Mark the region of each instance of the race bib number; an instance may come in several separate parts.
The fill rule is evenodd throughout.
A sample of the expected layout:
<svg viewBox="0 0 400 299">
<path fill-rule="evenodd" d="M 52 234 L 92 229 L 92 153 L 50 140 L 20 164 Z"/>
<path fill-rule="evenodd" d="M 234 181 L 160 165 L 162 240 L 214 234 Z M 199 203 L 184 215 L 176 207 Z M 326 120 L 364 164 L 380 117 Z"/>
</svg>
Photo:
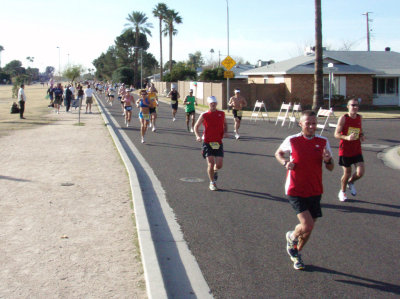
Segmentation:
<svg viewBox="0 0 400 299">
<path fill-rule="evenodd" d="M 212 149 L 214 150 L 218 150 L 220 148 L 220 144 L 217 142 L 210 142 L 209 144 Z"/>
<path fill-rule="evenodd" d="M 237 111 L 237 116 L 240 116 L 241 117 L 243 113 L 243 112 L 244 111 L 241 110 Z"/>
<path fill-rule="evenodd" d="M 173 105 L 177 103 L 177 101 L 175 100 L 171 100 L 171 104 L 173 104 Z"/>
<path fill-rule="evenodd" d="M 355 135 L 357 140 L 358 138 L 359 140 L 360 128 L 350 127 L 348 128 L 348 132 L 347 136 L 351 135 L 353 132 Z"/>
<path fill-rule="evenodd" d="M 142 114 L 144 120 L 149 121 L 150 119 L 150 114 Z"/>
</svg>

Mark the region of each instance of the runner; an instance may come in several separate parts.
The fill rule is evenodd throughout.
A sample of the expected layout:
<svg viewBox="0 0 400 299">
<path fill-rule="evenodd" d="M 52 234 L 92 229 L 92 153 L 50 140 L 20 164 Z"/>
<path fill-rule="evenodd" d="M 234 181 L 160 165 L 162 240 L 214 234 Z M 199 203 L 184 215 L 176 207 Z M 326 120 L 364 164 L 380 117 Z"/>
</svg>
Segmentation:
<svg viewBox="0 0 400 299">
<path fill-rule="evenodd" d="M 223 167 L 223 158 L 224 154 L 222 141 L 223 137 L 227 137 L 227 124 L 224 112 L 217 110 L 217 99 L 213 96 L 207 98 L 209 109 L 208 111 L 201 114 L 194 127 L 197 142 L 201 142 L 202 138 L 200 135 L 199 130 L 200 125 L 204 125 L 203 139 L 202 152 L 203 158 L 207 159 L 207 163 L 208 167 L 207 171 L 210 182 L 209 185 L 209 189 L 214 191 L 218 190 L 216 183 L 218 176 L 218 171 Z"/>
<path fill-rule="evenodd" d="M 339 152 L 339 165 L 342 166 L 343 171 L 343 175 L 341 179 L 341 188 L 338 195 L 339 200 L 343 202 L 347 200 L 346 190 L 346 186 L 348 187 L 352 195 L 356 196 L 357 193 L 354 184 L 354 182 L 361 178 L 364 174 L 365 170 L 364 161 L 362 153 L 361 144 L 365 139 L 362 128 L 362 117 L 358 114 L 359 106 L 359 102 L 355 99 L 349 99 L 347 106 L 349 113 L 339 118 L 335 133 L 335 138 L 340 139 Z M 352 167 L 353 163 L 355 167 L 355 171 L 352 175 Z"/>
<path fill-rule="evenodd" d="M 197 107 L 197 102 L 195 97 L 193 95 L 193 91 L 191 88 L 189 91 L 189 95 L 187 96 L 186 97 L 183 103 L 185 105 L 186 119 L 187 130 L 189 133 L 189 131 L 193 133 L 194 132 L 195 116 L 195 104 Z M 189 127 L 189 123 L 190 117 L 192 120 L 192 124 L 190 130 Z"/>
<path fill-rule="evenodd" d="M 140 92 L 141 98 L 137 99 L 136 106 L 140 108 L 139 117 L 141 124 L 141 142 L 143 143 L 145 142 L 144 137 L 145 136 L 150 119 L 150 112 L 149 110 L 150 102 L 147 96 L 147 91 L 143 88 Z"/>
<path fill-rule="evenodd" d="M 301 129 L 301 133 L 287 137 L 276 151 L 275 156 L 279 163 L 283 165 L 287 170 L 287 175 L 285 187 L 285 192 L 291 205 L 296 212 L 299 222 L 293 231 L 286 232 L 286 248 L 296 270 L 301 270 L 305 268 L 304 264 L 299 253 L 308 240 L 314 227 L 317 218 L 322 216 L 320 202 L 323 191 L 322 178 L 322 162 L 324 162 L 326 169 L 332 171 L 334 167 L 330 145 L 328 139 L 315 134 L 317 123 L 315 111 L 308 110 L 303 112 L 299 122 Z M 289 160 L 284 156 L 288 154 L 290 155 Z"/>
<path fill-rule="evenodd" d="M 157 89 L 155 88 L 154 83 L 151 83 L 151 84 L 148 89 L 148 96 L 150 103 L 150 110 L 149 108 L 150 116 L 150 120 L 149 127 L 153 129 L 152 130 L 154 133 L 156 130 L 156 126 L 157 112 L 157 108 L 159 104 L 158 101 L 157 93 Z"/>
<path fill-rule="evenodd" d="M 122 109 L 122 115 L 125 115 L 125 111 L 124 104 L 122 101 L 122 97 L 124 96 L 126 92 L 125 85 L 123 82 L 122 84 L 119 88 L 118 93 L 118 99 L 120 102 Z"/>
<path fill-rule="evenodd" d="M 134 101 L 134 98 L 132 94 L 131 95 L 132 90 L 131 89 L 127 89 L 121 101 L 124 105 L 125 113 L 125 123 L 128 128 L 131 120 L 132 110 L 132 105 Z"/>
<path fill-rule="evenodd" d="M 176 115 L 178 107 L 178 100 L 180 97 L 179 93 L 178 92 L 175 87 L 176 86 L 172 86 L 172 88 L 170 92 L 168 93 L 167 97 L 170 97 L 171 101 L 171 105 L 172 111 L 173 121 L 177 120 L 176 119 Z"/>
<path fill-rule="evenodd" d="M 115 95 L 115 90 L 112 84 L 109 84 L 107 90 L 108 90 L 107 94 L 108 98 L 107 102 L 111 107 L 113 104 L 113 103 Z"/>
<path fill-rule="evenodd" d="M 231 97 L 228 104 L 232 109 L 235 124 L 234 131 L 236 140 L 240 138 L 239 131 L 241 121 L 243 112 L 242 109 L 247 106 L 247 102 L 245 98 L 240 95 L 240 91 L 239 89 L 235 89 L 235 96 Z"/>
</svg>

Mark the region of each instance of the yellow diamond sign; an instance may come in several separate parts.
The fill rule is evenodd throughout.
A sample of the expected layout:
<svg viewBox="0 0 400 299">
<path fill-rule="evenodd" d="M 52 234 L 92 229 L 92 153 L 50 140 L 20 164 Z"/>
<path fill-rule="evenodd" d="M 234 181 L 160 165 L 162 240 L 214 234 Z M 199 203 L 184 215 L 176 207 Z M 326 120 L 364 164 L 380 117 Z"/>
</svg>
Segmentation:
<svg viewBox="0 0 400 299">
<path fill-rule="evenodd" d="M 228 70 L 230 70 L 235 64 L 236 66 L 236 62 L 229 56 L 228 56 L 220 63 Z"/>
</svg>

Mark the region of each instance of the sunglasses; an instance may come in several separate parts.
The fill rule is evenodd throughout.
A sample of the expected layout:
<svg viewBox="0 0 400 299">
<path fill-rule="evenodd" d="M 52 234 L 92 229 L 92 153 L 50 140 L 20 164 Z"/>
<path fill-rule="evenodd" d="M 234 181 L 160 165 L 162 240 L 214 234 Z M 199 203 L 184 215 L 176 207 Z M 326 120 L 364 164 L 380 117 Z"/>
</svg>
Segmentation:
<svg viewBox="0 0 400 299">
<path fill-rule="evenodd" d="M 355 107 L 359 107 L 359 105 L 357 104 L 350 104 L 350 106 Z"/>
</svg>

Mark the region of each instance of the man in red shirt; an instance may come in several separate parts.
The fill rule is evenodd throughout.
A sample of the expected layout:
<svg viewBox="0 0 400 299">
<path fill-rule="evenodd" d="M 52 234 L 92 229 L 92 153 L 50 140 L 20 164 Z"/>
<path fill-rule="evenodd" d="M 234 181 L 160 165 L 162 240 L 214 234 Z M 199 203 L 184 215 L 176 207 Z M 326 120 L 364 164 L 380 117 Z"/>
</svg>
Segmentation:
<svg viewBox="0 0 400 299">
<path fill-rule="evenodd" d="M 209 188 L 210 190 L 214 191 L 218 190 L 216 183 L 218 176 L 218 170 L 222 168 L 223 164 L 223 157 L 224 155 L 222 139 L 227 133 L 227 124 L 224 112 L 217 110 L 217 99 L 213 96 L 207 98 L 207 101 L 209 106 L 209 110 L 201 114 L 194 127 L 194 131 L 196 136 L 196 139 L 199 143 L 203 139 L 202 153 L 204 158 L 207 159 L 208 171 L 208 176 L 210 181 Z M 199 129 L 200 125 L 204 126 L 203 138 L 200 136 Z"/>
<path fill-rule="evenodd" d="M 356 190 L 354 184 L 354 182 L 361 178 L 364 174 L 365 170 L 364 161 L 361 148 L 361 142 L 363 142 L 365 137 L 362 130 L 362 117 L 358 114 L 359 106 L 358 100 L 354 99 L 349 99 L 347 106 L 349 113 L 339 118 L 335 133 L 335 138 L 340 139 L 339 150 L 339 164 L 343 169 L 343 175 L 341 179 L 341 188 L 338 195 L 340 201 L 347 201 L 346 186 L 350 189 L 351 195 L 356 196 Z M 352 165 L 355 164 L 355 171 L 352 176 Z"/>
<path fill-rule="evenodd" d="M 287 251 L 294 264 L 295 270 L 301 270 L 305 268 L 299 252 L 308 240 L 314 227 L 315 222 L 317 217 L 322 217 L 320 202 L 323 191 L 322 178 L 322 162 L 324 162 L 326 169 L 332 171 L 334 167 L 329 141 L 324 137 L 315 134 L 317 123 L 316 112 L 308 110 L 303 112 L 299 122 L 301 129 L 301 133 L 287 137 L 276 151 L 275 156 L 279 163 L 283 165 L 287 170 L 287 175 L 285 187 L 285 192 L 288 197 L 290 203 L 295 210 L 300 223 L 296 226 L 294 230 L 286 232 Z M 289 159 L 285 158 L 289 153 Z"/>
</svg>

